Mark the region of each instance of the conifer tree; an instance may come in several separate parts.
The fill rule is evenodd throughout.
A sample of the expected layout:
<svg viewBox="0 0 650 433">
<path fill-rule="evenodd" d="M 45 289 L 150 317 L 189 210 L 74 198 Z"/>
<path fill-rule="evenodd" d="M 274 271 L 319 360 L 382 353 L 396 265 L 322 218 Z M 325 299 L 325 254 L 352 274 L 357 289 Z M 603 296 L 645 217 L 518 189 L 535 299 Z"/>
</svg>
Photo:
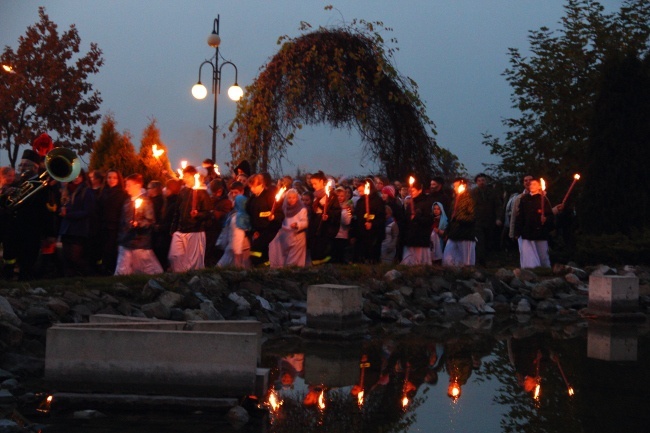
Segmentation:
<svg viewBox="0 0 650 433">
<path fill-rule="evenodd" d="M 124 177 L 139 171 L 141 167 L 132 142 L 131 137 L 129 132 L 119 133 L 116 128 L 116 124 L 113 114 L 108 114 L 104 118 L 99 139 L 94 143 L 89 165 L 89 170 L 100 170 L 105 171 L 113 169 L 119 171 Z"/>
<path fill-rule="evenodd" d="M 139 160 L 142 167 L 141 170 L 147 184 L 150 180 L 157 180 L 163 183 L 174 176 L 168 156 L 167 146 L 162 141 L 160 137 L 160 130 L 157 125 L 157 121 L 154 117 L 150 122 L 143 130 L 139 155 Z M 153 150 L 154 144 L 159 153 L 162 151 L 161 155 L 155 156 Z"/>
</svg>

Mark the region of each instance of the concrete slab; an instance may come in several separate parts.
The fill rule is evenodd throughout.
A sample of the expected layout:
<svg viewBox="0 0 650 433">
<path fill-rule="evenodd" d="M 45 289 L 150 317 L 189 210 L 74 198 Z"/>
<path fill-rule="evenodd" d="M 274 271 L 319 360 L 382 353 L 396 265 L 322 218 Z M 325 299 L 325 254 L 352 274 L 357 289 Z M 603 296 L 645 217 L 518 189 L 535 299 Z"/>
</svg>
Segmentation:
<svg viewBox="0 0 650 433">
<path fill-rule="evenodd" d="M 603 322 L 590 322 L 588 326 L 588 340 L 587 357 L 607 361 L 637 361 L 638 351 L 638 329 L 635 325 L 614 324 Z"/>
<path fill-rule="evenodd" d="M 590 313 L 607 315 L 635 313 L 639 311 L 639 279 L 634 276 L 628 276 L 608 275 L 606 276 L 590 276 L 589 281 L 588 309 Z"/>
<path fill-rule="evenodd" d="M 360 286 L 334 285 L 332 284 L 310 285 L 307 290 L 307 326 L 316 329 L 331 329 L 338 330 L 354 328 L 362 325 L 362 294 Z"/>
<path fill-rule="evenodd" d="M 45 379 L 62 391 L 90 391 L 131 392 L 139 394 L 152 394 L 203 396 L 236 397 L 253 393 L 255 389 L 257 362 L 259 346 L 258 337 L 256 333 L 239 333 L 209 332 L 149 329 L 133 329 L 121 325 L 113 329 L 93 326 L 56 326 L 49 329 L 47 335 L 45 370 Z"/>
<path fill-rule="evenodd" d="M 89 316 L 89 323 L 107 323 L 140 322 L 159 322 L 163 320 L 153 318 L 139 317 L 124 316 L 120 315 L 104 314 L 96 314 Z"/>
</svg>

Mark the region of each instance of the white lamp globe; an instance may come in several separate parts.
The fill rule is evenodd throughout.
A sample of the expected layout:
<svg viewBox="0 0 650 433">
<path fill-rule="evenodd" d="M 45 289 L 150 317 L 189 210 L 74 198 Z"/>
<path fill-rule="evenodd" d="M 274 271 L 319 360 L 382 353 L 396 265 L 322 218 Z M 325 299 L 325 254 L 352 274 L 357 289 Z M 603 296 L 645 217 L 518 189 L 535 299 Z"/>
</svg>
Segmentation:
<svg viewBox="0 0 650 433">
<path fill-rule="evenodd" d="M 239 101 L 243 95 L 243 91 L 241 87 L 236 84 L 235 84 L 228 89 L 228 95 L 232 101 Z"/>
<path fill-rule="evenodd" d="M 197 99 L 201 100 L 205 98 L 207 95 L 207 89 L 203 84 L 199 83 L 198 83 L 193 86 L 191 91 L 193 96 Z"/>
<path fill-rule="evenodd" d="M 219 47 L 221 40 L 220 36 L 215 32 L 213 32 L 208 36 L 207 41 L 208 45 L 211 47 L 215 48 Z"/>
</svg>

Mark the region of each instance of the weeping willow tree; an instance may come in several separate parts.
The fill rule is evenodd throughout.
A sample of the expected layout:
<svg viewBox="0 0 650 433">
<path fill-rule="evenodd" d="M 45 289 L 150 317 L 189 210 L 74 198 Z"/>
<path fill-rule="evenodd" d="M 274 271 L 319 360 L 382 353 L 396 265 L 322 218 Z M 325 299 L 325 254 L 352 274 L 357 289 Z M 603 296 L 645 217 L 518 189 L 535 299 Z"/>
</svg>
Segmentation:
<svg viewBox="0 0 650 433">
<path fill-rule="evenodd" d="M 383 28 L 383 23 L 354 20 L 351 24 L 334 28 L 320 28 L 295 38 L 284 36 L 277 41 L 282 47 L 263 69 L 253 84 L 247 90 L 229 130 L 236 130 L 231 145 L 233 161 L 248 160 L 256 171 L 267 171 L 279 168 L 289 146 L 293 145 L 296 132 L 306 125 L 328 124 L 337 128 L 356 129 L 361 137 L 362 154 L 379 164 L 390 179 L 402 179 L 412 173 L 425 178 L 440 170 L 437 157 L 439 149 L 434 138 L 436 133 L 434 123 L 427 115 L 416 84 L 411 78 L 401 76 L 392 63 L 394 48 L 384 48 L 384 40 L 376 29 Z M 300 28 L 304 32 L 312 28 L 304 22 Z"/>
</svg>

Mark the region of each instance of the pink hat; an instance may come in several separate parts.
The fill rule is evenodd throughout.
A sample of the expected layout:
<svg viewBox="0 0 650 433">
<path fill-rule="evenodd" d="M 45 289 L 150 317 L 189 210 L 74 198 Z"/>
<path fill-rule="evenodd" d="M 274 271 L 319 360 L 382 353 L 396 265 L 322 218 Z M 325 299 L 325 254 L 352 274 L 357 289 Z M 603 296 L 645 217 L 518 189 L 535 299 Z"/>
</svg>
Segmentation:
<svg viewBox="0 0 650 433">
<path fill-rule="evenodd" d="M 392 198 L 396 197 L 395 196 L 395 190 L 393 186 L 387 185 L 389 186 L 384 186 L 381 191 L 382 193 L 386 194 Z"/>
</svg>

